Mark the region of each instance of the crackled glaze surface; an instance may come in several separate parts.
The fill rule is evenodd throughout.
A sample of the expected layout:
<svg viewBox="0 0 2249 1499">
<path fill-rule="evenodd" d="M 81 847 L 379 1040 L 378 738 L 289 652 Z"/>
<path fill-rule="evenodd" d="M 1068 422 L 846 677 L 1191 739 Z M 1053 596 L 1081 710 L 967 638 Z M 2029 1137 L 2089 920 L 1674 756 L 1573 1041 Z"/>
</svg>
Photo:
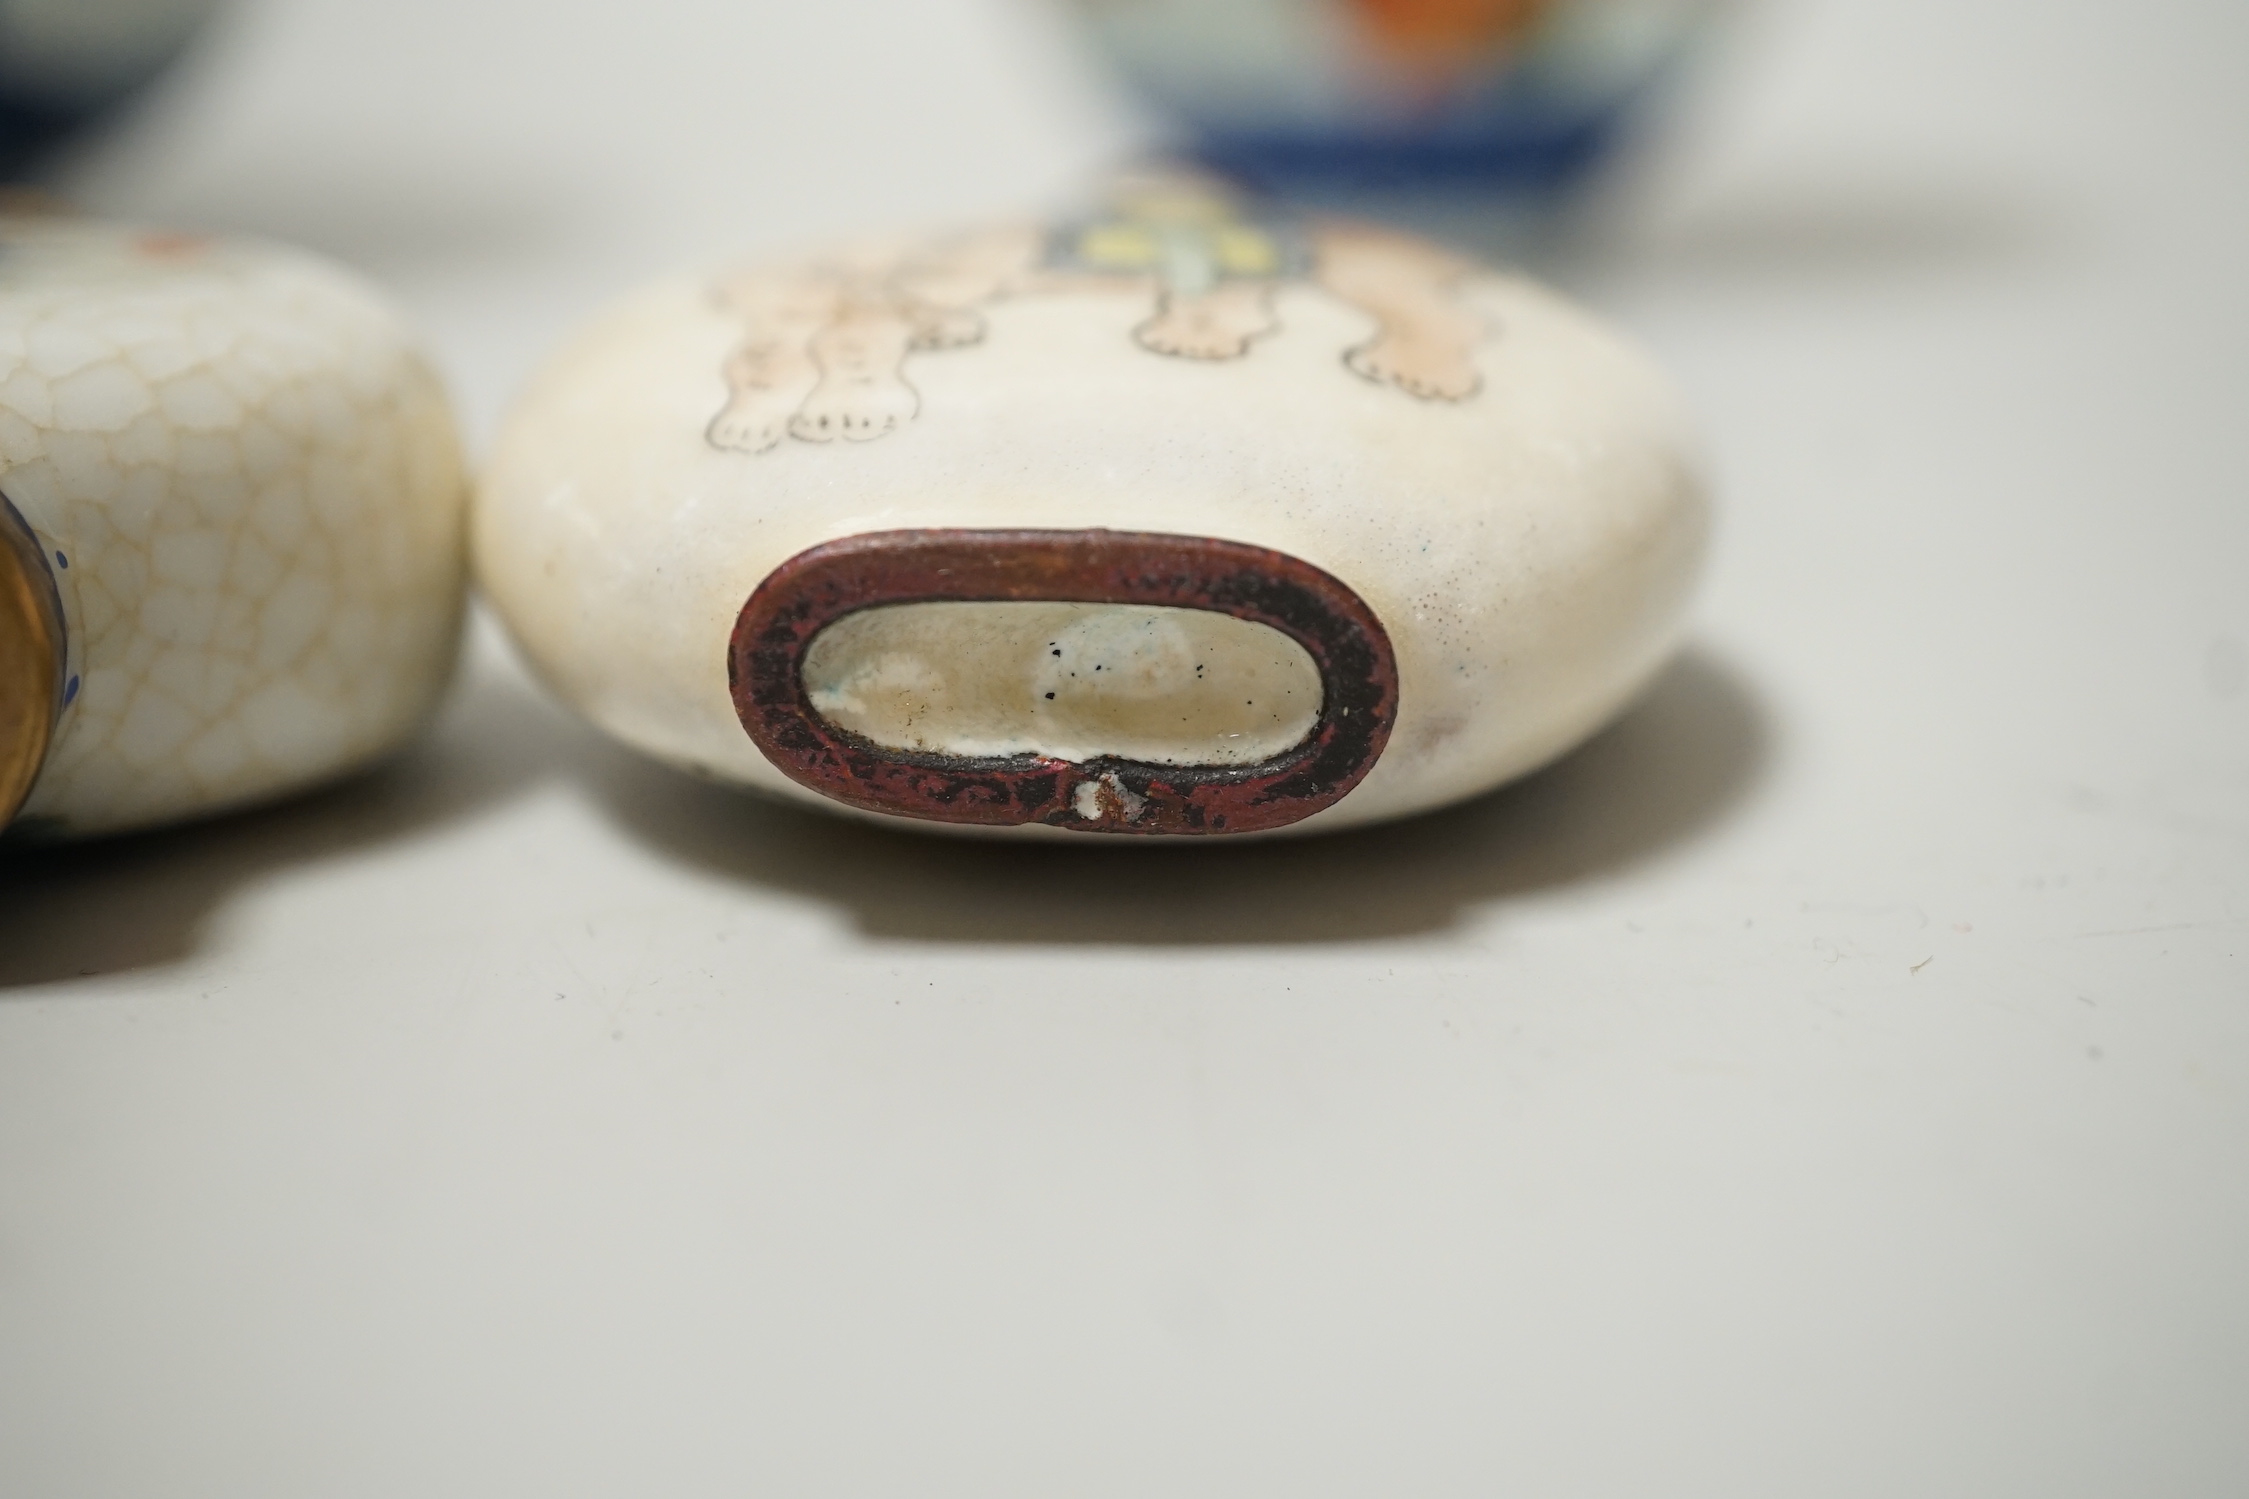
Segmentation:
<svg viewBox="0 0 2249 1499">
<path fill-rule="evenodd" d="M 350 277 L 293 251 L 49 220 L 0 220 L 0 489 L 31 525 L 65 614 L 64 708 L 18 830 L 76 834 L 153 824 L 283 793 L 377 757 L 411 733 L 435 702 L 454 661 L 461 615 L 463 466 L 445 396 L 388 311 Z"/>
<path fill-rule="evenodd" d="M 1217 538 L 1281 551 L 1339 579 L 1375 610 L 1395 647 L 1399 680 L 1395 731 L 1365 781 L 1296 828 L 1337 828 L 1417 811 L 1485 790 L 1554 756 L 1599 727 L 1660 664 L 1672 647 L 1704 545 L 1708 514 L 1686 426 L 1667 384 L 1633 348 L 1552 292 L 1394 235 L 1146 194 L 1080 221 L 875 244 L 656 285 L 598 321 L 539 375 L 504 427 L 471 526 L 481 580 L 545 679 L 597 722 L 634 746 L 703 774 L 817 801 L 760 755 L 728 698 L 727 635 L 750 592 L 787 559 L 834 539 L 902 529 L 1088 528 Z M 974 743 L 967 705 L 996 689 L 990 665 L 925 633 L 908 676 L 921 700 L 950 691 L 953 742 Z M 996 743 L 1023 736 L 1013 707 L 984 724 Z M 1169 744 L 1173 758 L 1217 760 L 1211 746 Z M 1071 751 L 1122 751 L 1078 736 Z"/>
</svg>

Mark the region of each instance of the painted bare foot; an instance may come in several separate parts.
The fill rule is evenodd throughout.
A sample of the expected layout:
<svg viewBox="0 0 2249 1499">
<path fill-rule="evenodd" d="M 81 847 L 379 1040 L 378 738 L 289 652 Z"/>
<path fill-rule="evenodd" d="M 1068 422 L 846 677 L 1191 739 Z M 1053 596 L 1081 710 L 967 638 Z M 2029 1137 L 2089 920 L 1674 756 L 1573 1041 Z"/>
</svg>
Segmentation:
<svg viewBox="0 0 2249 1499">
<path fill-rule="evenodd" d="M 801 266 L 747 271 L 722 278 L 712 288 L 717 305 L 742 321 L 743 338 L 722 366 L 729 400 L 707 429 L 707 439 L 718 448 L 755 453 L 767 452 L 787 436 L 789 421 L 819 381 L 809 346 L 816 333 L 837 318 L 842 304 L 843 283 L 817 267 Z"/>
<path fill-rule="evenodd" d="M 903 362 L 914 341 L 914 322 L 906 312 L 888 305 L 853 308 L 813 338 L 810 355 L 819 372 L 818 383 L 788 424 L 791 435 L 807 442 L 866 441 L 878 438 L 911 421 L 918 414 L 919 396 L 902 377 Z"/>
<path fill-rule="evenodd" d="M 1171 356 L 1203 360 L 1228 360 L 1243 357 L 1254 340 L 1275 330 L 1277 324 L 1271 308 L 1271 282 L 1247 279 L 1222 281 L 1208 291 L 1192 294 L 1164 293 L 1156 314 L 1133 331 L 1136 341 L 1151 351 Z"/>
<path fill-rule="evenodd" d="M 712 446 L 758 454 L 774 448 L 788 433 L 791 420 L 818 383 L 818 372 L 803 341 L 780 344 L 746 344 L 731 356 L 725 368 L 730 400 L 711 423 L 706 434 Z"/>
<path fill-rule="evenodd" d="M 911 348 L 917 351 L 934 351 L 965 347 L 982 341 L 986 331 L 985 321 L 981 314 L 970 308 L 949 308 L 917 304 L 908 312 L 912 323 Z"/>
<path fill-rule="evenodd" d="M 1476 394 L 1482 385 L 1470 351 L 1473 337 L 1461 338 L 1458 330 L 1431 332 L 1410 325 L 1385 329 L 1373 339 L 1349 350 L 1344 357 L 1347 367 L 1368 380 L 1394 386 L 1422 400 L 1464 401 Z"/>
<path fill-rule="evenodd" d="M 980 307 L 1017 289 L 1036 262 L 1042 238 L 1034 227 L 1012 226 L 984 233 L 959 236 L 936 242 L 907 257 L 888 280 L 889 293 L 909 310 L 914 326 L 912 347 L 917 350 L 944 350 L 980 343 L 987 328 Z"/>
<path fill-rule="evenodd" d="M 1459 296 L 1459 283 L 1467 269 L 1465 263 L 1434 247 L 1360 226 L 1329 226 L 1319 237 L 1319 281 L 1328 291 L 1376 320 L 1377 334 L 1344 354 L 1346 366 L 1366 379 L 1393 386 L 1423 400 L 1463 401 L 1475 395 L 1482 385 L 1473 356 L 1486 331 L 1482 317 Z"/>
<path fill-rule="evenodd" d="M 795 403 L 784 405 L 766 393 L 741 393 L 734 396 L 707 428 L 707 440 L 715 447 L 754 454 L 766 452 L 776 446 L 788 432 L 790 421 L 797 408 Z"/>
</svg>

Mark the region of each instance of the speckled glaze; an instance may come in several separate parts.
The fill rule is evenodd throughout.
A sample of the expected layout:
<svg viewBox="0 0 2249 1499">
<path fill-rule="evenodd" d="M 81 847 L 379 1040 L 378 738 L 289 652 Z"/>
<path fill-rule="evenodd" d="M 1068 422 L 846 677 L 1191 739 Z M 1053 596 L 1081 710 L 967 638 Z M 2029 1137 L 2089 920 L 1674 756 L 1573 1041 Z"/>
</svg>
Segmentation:
<svg viewBox="0 0 2249 1499">
<path fill-rule="evenodd" d="M 1636 350 L 1553 292 L 1376 229 L 1296 222 L 1244 206 L 1138 190 L 1083 221 L 880 243 L 657 284 L 601 317 L 539 373 L 505 425 L 477 499 L 471 542 L 482 584 L 536 668 L 563 697 L 624 742 L 695 773 L 836 809 L 760 754 L 729 696 L 728 635 L 760 581 L 818 544 L 891 531 L 1124 531 L 1219 539 L 1282 552 L 1340 580 L 1377 614 L 1395 652 L 1398 687 L 1387 747 L 1357 788 L 1287 830 L 1335 829 L 1423 811 L 1484 791 L 1561 753 L 1612 716 L 1672 650 L 1704 546 L 1708 512 L 1685 423 L 1668 385 Z M 1126 654 L 1140 684 L 1218 661 L 1221 650 L 1142 612 L 1019 626 L 970 604 L 852 633 L 850 647 L 808 652 L 806 703 L 851 703 L 855 731 L 928 750 L 913 722 L 944 723 L 959 749 L 1085 757 L 1090 710 L 1041 743 L 1036 717 L 1055 711 L 1064 636 Z M 1133 756 L 1158 763 L 1224 762 L 1198 728 L 1167 745 L 1134 728 Z M 930 713 L 873 707 L 853 683 L 934 695 Z M 1153 699 L 1181 723 L 1220 721 L 1160 691 Z M 1267 682 L 1310 681 L 1275 655 Z M 1003 833 L 1053 836 L 1052 819 Z"/>
<path fill-rule="evenodd" d="M 400 745 L 435 705 L 456 656 L 462 609 L 464 468 L 445 396 L 390 312 L 355 280 L 312 258 L 282 249 L 49 219 L 0 219 L 0 489 L 31 544 L 11 552 L 25 598 L 49 589 L 60 616 L 61 674 L 44 751 L 14 834 L 68 836 L 151 826 L 280 795 L 357 767 Z M 40 685 L 23 671 L 0 683 L 0 718 L 36 718 Z"/>
</svg>

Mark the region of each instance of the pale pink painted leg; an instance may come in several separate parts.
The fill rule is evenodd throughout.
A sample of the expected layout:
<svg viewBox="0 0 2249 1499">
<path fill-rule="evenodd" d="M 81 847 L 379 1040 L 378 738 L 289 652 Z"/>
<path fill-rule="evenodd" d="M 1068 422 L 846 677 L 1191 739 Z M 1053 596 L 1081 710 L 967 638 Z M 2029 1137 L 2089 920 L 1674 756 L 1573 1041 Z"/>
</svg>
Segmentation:
<svg viewBox="0 0 2249 1499">
<path fill-rule="evenodd" d="M 1318 279 L 1329 292 L 1367 313 L 1378 324 L 1373 337 L 1345 352 L 1345 365 L 1365 379 L 1391 385 L 1424 400 L 1462 401 L 1474 395 L 1482 386 L 1474 351 L 1487 332 L 1482 317 L 1459 299 L 1457 288 L 1466 264 L 1443 252 L 1374 230 L 1338 228 L 1323 232 L 1318 243 Z"/>
<path fill-rule="evenodd" d="M 809 347 L 819 380 L 789 424 L 790 434 L 810 442 L 874 440 L 911 421 L 918 412 L 919 395 L 903 378 L 903 364 L 915 341 L 915 322 L 909 311 L 886 299 L 848 302 L 838 317 L 815 335 Z"/>
<path fill-rule="evenodd" d="M 721 303 L 749 324 L 743 341 L 730 353 L 722 368 L 728 391 L 728 403 L 708 426 L 707 438 L 716 447 L 760 454 L 776 446 L 789 431 L 791 420 L 818 384 L 819 372 L 810 349 L 817 332 L 837 315 L 839 289 L 825 278 L 808 275 L 770 278 L 740 278 L 719 288 Z"/>
<path fill-rule="evenodd" d="M 1154 353 L 1199 360 L 1229 360 L 1244 357 L 1255 340 L 1275 330 L 1277 323 L 1272 307 L 1272 282 L 1262 279 L 1228 279 L 1196 293 L 1162 292 L 1154 315 L 1134 329 L 1135 340 Z"/>
</svg>

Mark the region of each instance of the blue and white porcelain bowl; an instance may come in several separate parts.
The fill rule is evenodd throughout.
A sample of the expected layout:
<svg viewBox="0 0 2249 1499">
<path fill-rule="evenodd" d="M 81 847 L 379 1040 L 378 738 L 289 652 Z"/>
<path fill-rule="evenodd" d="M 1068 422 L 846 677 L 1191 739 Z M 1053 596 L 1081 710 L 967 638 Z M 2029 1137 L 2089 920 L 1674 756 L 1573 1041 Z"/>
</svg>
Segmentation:
<svg viewBox="0 0 2249 1499">
<path fill-rule="evenodd" d="M 1446 183 L 1540 192 L 1568 186 L 1600 161 L 1725 2 L 1721 0 L 1065 0 L 1098 48 L 1141 95 L 1184 128 L 1191 154 L 1237 178 L 1275 189 L 1329 183 L 1358 188 Z"/>
</svg>

